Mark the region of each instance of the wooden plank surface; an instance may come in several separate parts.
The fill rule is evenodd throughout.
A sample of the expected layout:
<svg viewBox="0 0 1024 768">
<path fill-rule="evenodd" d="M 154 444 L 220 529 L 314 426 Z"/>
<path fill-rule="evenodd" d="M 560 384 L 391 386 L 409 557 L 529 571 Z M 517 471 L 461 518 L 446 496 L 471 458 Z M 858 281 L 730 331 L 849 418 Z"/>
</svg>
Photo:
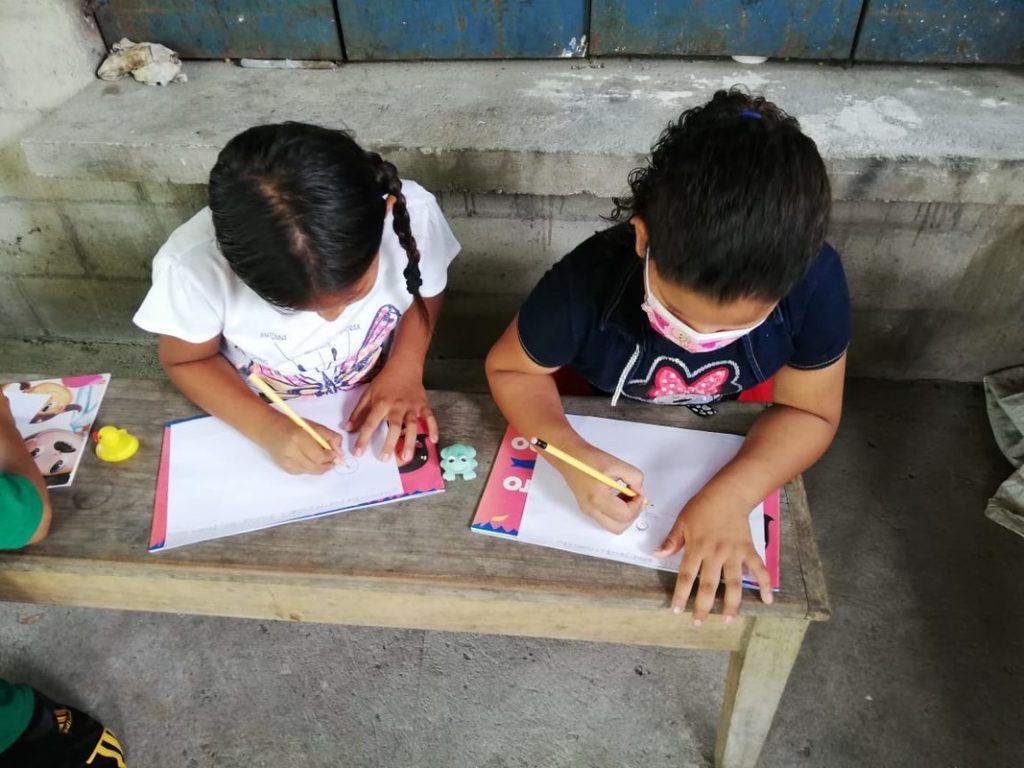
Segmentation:
<svg viewBox="0 0 1024 768">
<path fill-rule="evenodd" d="M 666 611 L 674 575 L 475 534 L 468 527 L 506 425 L 489 396 L 447 392 L 430 393 L 441 426 L 442 444 L 465 442 L 476 446 L 481 465 L 478 480 L 449 482 L 445 494 L 332 516 L 154 554 L 146 552 L 163 422 L 198 412 L 168 382 L 114 379 L 96 424 L 116 424 L 141 437 L 140 454 L 125 464 L 108 465 L 87 453 L 72 488 L 54 490 L 54 523 L 48 540 L 20 552 L 0 554 L 0 597 L 26 599 L 35 572 L 109 579 L 186 580 L 240 586 L 251 582 L 293 588 L 345 590 L 507 602 L 567 604 L 579 608 L 627 609 L 631 612 Z M 773 606 L 763 606 L 749 590 L 744 596 L 744 613 L 782 618 L 827 618 L 827 602 L 801 480 L 788 484 L 782 502 L 782 589 Z M 743 433 L 761 408 L 728 402 L 716 418 L 702 420 L 683 408 L 654 408 L 629 402 L 612 409 L 603 398 L 576 398 L 565 401 L 569 412 Z M 61 588 L 75 586 L 71 578 Z"/>
<path fill-rule="evenodd" d="M 789 621 L 763 616 L 749 620 L 747 632 L 739 650 L 732 652 L 726 678 L 726 686 L 715 749 L 715 768 L 755 768 L 809 622 Z"/>
<path fill-rule="evenodd" d="M 255 577 L 229 580 L 178 573 L 120 573 L 118 568 L 77 568 L 61 563 L 60 570 L 0 571 L 0 599 L 18 602 L 71 604 L 85 607 L 153 611 L 276 620 L 540 637 L 637 645 L 727 651 L 740 649 L 749 616 L 728 625 L 717 615 L 698 628 L 665 610 L 645 610 L 594 603 L 567 605 L 563 602 L 517 601 L 486 593 L 467 596 L 464 590 L 428 589 L 390 589 L 381 585 L 341 586 L 328 580 Z"/>
</svg>

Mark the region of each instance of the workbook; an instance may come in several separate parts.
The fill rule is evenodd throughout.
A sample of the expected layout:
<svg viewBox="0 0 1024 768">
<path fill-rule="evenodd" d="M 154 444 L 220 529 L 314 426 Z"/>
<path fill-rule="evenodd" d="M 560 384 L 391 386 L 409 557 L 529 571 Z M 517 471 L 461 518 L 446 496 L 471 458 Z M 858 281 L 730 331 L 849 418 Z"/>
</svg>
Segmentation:
<svg viewBox="0 0 1024 768">
<path fill-rule="evenodd" d="M 661 560 L 652 554 L 661 545 L 685 504 L 737 453 L 744 439 L 740 436 L 571 414 L 568 421 L 587 442 L 644 471 L 643 493 L 651 503 L 624 533 L 617 535 L 607 531 L 580 511 L 575 498 L 561 475 L 548 460 L 539 456 L 527 438 L 507 429 L 471 527 L 476 532 L 649 568 L 678 572 L 683 552 Z M 749 513 L 751 540 L 770 573 L 774 590 L 779 587 L 779 491 L 775 491 Z M 750 574 L 744 574 L 745 586 L 755 586 Z"/>
<path fill-rule="evenodd" d="M 165 426 L 149 551 L 157 551 L 364 507 L 388 503 L 414 496 L 443 492 L 444 486 L 436 447 L 429 441 L 422 423 L 412 460 L 405 462 L 379 460 L 387 428 L 382 424 L 360 458 L 351 452 L 357 435 L 345 433 L 341 428 L 360 399 L 361 388 L 322 396 L 289 400 L 288 405 L 304 419 L 319 423 L 342 434 L 345 461 L 321 475 L 291 475 L 279 468 L 265 451 L 219 419 L 207 416 L 169 423 Z"/>
<path fill-rule="evenodd" d="M 3 392 L 9 402 L 16 426 L 48 487 L 64 487 L 72 484 L 83 454 L 90 445 L 90 433 L 110 379 L 110 374 L 92 374 L 12 383 L 3 385 Z"/>
</svg>

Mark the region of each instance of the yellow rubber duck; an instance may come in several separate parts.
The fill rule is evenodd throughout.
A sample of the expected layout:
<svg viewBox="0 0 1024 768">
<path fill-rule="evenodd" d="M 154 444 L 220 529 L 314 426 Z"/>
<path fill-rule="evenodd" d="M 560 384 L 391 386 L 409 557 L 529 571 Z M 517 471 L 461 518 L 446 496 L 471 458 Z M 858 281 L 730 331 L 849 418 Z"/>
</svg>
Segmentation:
<svg viewBox="0 0 1024 768">
<path fill-rule="evenodd" d="M 97 457 L 106 462 L 119 462 L 129 459 L 137 452 L 139 445 L 138 438 L 123 429 L 112 426 L 105 426 L 92 435 L 97 444 L 96 451 Z"/>
</svg>

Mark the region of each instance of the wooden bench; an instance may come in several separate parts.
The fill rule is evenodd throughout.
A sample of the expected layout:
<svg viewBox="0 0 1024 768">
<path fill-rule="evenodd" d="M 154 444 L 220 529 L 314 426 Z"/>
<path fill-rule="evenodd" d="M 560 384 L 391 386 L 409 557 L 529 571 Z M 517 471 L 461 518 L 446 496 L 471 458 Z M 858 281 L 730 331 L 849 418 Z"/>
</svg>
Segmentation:
<svg viewBox="0 0 1024 768">
<path fill-rule="evenodd" d="M 754 767 L 809 622 L 829 618 L 829 603 L 801 479 L 787 484 L 782 501 L 781 591 L 772 606 L 765 606 L 747 589 L 740 617 L 728 627 L 717 614 L 699 627 L 667 610 L 674 575 L 471 534 L 468 527 L 506 424 L 488 396 L 435 391 L 430 397 L 442 428 L 443 443 L 466 442 L 477 447 L 481 464 L 477 481 L 451 481 L 445 494 L 300 523 L 156 554 L 146 552 L 163 423 L 197 411 L 166 382 L 114 379 L 97 422 L 125 427 L 142 439 L 139 455 L 123 465 L 107 465 L 88 454 L 71 488 L 54 491 L 54 524 L 49 538 L 38 546 L 0 556 L 0 599 L 9 601 L 537 637 L 724 651 L 731 653 L 716 749 L 716 765 L 726 768 Z M 602 398 L 567 398 L 569 412 L 743 433 L 761 407 L 727 403 L 715 419 L 699 419 L 683 408 L 655 408 L 627 402 L 612 410 Z"/>
</svg>

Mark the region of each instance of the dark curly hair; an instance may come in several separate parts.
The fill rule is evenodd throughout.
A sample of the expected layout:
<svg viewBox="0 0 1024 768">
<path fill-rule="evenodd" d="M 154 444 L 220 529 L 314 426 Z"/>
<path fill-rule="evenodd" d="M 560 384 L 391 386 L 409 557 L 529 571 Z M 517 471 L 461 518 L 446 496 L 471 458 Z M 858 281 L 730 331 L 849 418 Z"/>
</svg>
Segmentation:
<svg viewBox="0 0 1024 768">
<path fill-rule="evenodd" d="M 685 111 L 660 134 L 646 165 L 629 173 L 630 196 L 616 199 L 612 218 L 621 221 L 637 215 L 647 224 L 651 257 L 663 278 L 724 302 L 746 297 L 776 302 L 786 295 L 804 275 L 823 244 L 831 207 L 831 194 L 826 170 L 814 142 L 801 132 L 798 121 L 762 97 L 735 88 L 718 91 L 708 103 Z"/>
<path fill-rule="evenodd" d="M 320 296 L 346 292 L 366 274 L 380 248 L 387 210 L 385 197 L 393 194 L 393 228 L 407 256 L 406 285 L 422 315 L 426 312 L 419 290 L 422 283 L 419 267 L 420 255 L 410 227 L 410 220 L 397 169 L 378 154 L 364 151 L 347 132 L 296 122 L 255 126 L 233 137 L 220 153 L 209 179 L 209 201 L 219 247 L 236 275 L 257 294 L 274 305 L 294 309 L 307 308 Z"/>
</svg>

